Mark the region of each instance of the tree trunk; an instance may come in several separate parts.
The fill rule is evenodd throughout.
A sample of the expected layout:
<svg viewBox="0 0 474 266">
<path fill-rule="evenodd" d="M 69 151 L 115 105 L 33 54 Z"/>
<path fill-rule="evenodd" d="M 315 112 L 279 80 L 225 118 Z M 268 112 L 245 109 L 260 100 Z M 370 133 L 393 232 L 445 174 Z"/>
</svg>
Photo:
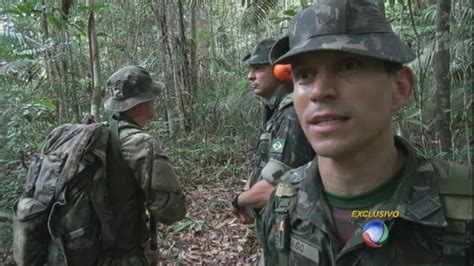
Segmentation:
<svg viewBox="0 0 474 266">
<path fill-rule="evenodd" d="M 60 98 L 61 93 L 58 80 L 57 74 L 54 63 L 51 59 L 52 55 L 51 51 L 47 50 L 46 49 L 45 54 L 46 70 L 47 76 L 53 90 L 53 95 L 55 94 L 53 102 L 54 102 L 57 116 L 57 124 L 62 124 L 63 122 L 62 111 L 60 107 L 61 105 L 60 101 L 61 97 Z M 50 36 L 48 28 L 47 14 L 46 10 L 42 10 L 42 18 L 41 22 L 43 34 L 43 42 L 47 43 L 46 42 Z M 46 6 L 48 3 L 44 0 L 41 1 L 42 6 Z"/>
<path fill-rule="evenodd" d="M 190 60 L 191 68 L 190 75 L 191 79 L 190 98 L 189 106 L 193 106 L 193 102 L 194 98 L 196 95 L 198 84 L 197 80 L 198 76 L 198 65 L 196 53 L 197 36 L 196 23 L 196 9 L 199 8 L 195 5 L 191 5 L 191 30 L 190 53 Z M 192 127 L 195 128 L 194 121 Z"/>
<path fill-rule="evenodd" d="M 171 63 L 170 57 L 169 53 L 167 49 L 168 37 L 169 39 L 167 20 L 167 7 L 166 0 L 148 0 L 149 4 L 155 15 L 155 19 L 157 28 L 162 30 L 158 32 L 157 39 L 158 45 L 162 60 L 163 61 L 161 65 L 163 69 L 164 77 L 164 81 L 169 85 L 170 76 L 167 71 Z M 163 94 L 164 98 L 162 103 L 164 104 L 165 116 L 167 122 L 169 134 L 172 139 L 175 137 L 176 133 L 175 117 L 175 113 L 170 102 L 170 91 L 169 86 L 165 86 Z"/>
<path fill-rule="evenodd" d="M 133 41 L 133 45 L 131 50 L 134 51 L 130 54 L 132 54 L 132 60 L 133 64 L 138 64 L 137 54 L 139 43 L 139 38 L 140 28 L 142 27 L 141 20 L 142 22 L 143 7 L 143 3 L 144 2 L 140 1 L 139 2 L 138 14 L 134 17 L 136 17 L 136 27 L 134 36 Z M 133 1 L 129 1 L 132 2 L 132 6 L 134 4 Z"/>
<path fill-rule="evenodd" d="M 183 100 L 181 90 L 182 84 L 181 80 L 183 79 L 179 76 L 178 65 L 178 56 L 176 52 L 177 48 L 174 46 L 177 46 L 177 38 L 174 33 L 175 26 L 174 23 L 174 16 L 167 16 L 168 34 L 169 34 L 167 43 L 168 53 L 170 57 L 175 95 L 178 117 L 178 122 L 179 128 L 182 133 L 185 132 L 185 114 Z M 168 14 L 173 14 L 173 1 L 168 1 L 167 6 L 167 10 Z"/>
<path fill-rule="evenodd" d="M 449 21 L 451 1 L 449 0 L 437 0 L 436 31 L 436 52 L 434 58 L 434 67 L 436 86 L 436 105 L 435 128 L 439 138 L 441 150 L 444 152 L 450 152 L 451 140 L 450 91 L 450 57 L 448 43 L 449 45 L 449 33 L 450 35 Z"/>
<path fill-rule="evenodd" d="M 198 74 L 201 81 L 201 88 L 208 88 L 210 85 L 210 66 L 209 43 L 210 40 L 204 37 L 199 39 L 201 39 L 201 43 L 197 43 L 197 52 L 199 57 L 198 64 L 199 73 Z M 206 12 L 202 9 L 198 9 L 197 12 L 196 28 L 200 30 L 197 34 L 202 35 L 206 34 L 205 32 L 207 25 L 203 13 Z"/>
<path fill-rule="evenodd" d="M 99 50 L 98 43 L 96 34 L 95 29 L 95 22 L 93 9 L 90 9 L 89 17 L 88 22 L 88 31 L 89 47 L 91 67 L 92 81 L 92 95 L 90 105 L 90 114 L 94 117 L 96 121 L 100 121 L 98 112 L 101 98 L 100 81 L 100 73 Z M 86 5 L 91 8 L 94 4 L 94 0 L 86 0 Z"/>
</svg>

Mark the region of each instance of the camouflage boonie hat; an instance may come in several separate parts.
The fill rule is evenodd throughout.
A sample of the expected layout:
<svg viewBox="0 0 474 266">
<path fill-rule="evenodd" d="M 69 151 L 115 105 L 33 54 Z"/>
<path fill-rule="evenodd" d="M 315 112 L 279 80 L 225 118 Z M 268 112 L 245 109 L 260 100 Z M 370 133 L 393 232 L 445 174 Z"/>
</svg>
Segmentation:
<svg viewBox="0 0 474 266">
<path fill-rule="evenodd" d="M 159 95 L 160 91 L 164 88 L 164 84 L 153 80 L 148 71 L 141 67 L 137 66 L 126 66 L 111 75 L 107 82 L 107 88 L 108 98 L 104 105 L 105 109 L 116 112 L 126 111 L 136 105 L 153 99 Z"/>
<path fill-rule="evenodd" d="M 275 43 L 275 40 L 269 39 L 264 39 L 257 44 L 252 52 L 246 55 L 242 60 L 244 62 L 250 65 L 266 64 L 270 64 L 269 54 L 272 47 Z"/>
<path fill-rule="evenodd" d="M 320 0 L 319 2 L 305 9 L 297 14 L 290 23 L 288 36 L 281 39 L 274 45 L 270 53 L 270 57 L 272 64 L 288 63 L 295 56 L 305 53 L 323 50 L 330 50 L 341 51 L 399 63 L 407 63 L 414 59 L 415 55 L 408 46 L 403 43 L 393 31 L 389 23 L 373 0 Z"/>
</svg>

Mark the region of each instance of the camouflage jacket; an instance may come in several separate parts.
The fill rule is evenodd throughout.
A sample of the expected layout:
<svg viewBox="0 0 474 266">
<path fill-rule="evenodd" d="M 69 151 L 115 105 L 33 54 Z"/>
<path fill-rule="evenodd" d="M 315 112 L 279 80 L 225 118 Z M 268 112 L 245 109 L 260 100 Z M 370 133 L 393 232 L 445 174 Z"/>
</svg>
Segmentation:
<svg viewBox="0 0 474 266">
<path fill-rule="evenodd" d="M 453 166 L 445 161 L 427 159 L 417 154 L 411 146 L 401 138 L 396 137 L 397 147 L 408 154 L 408 159 L 401 173 L 400 181 L 393 195 L 385 201 L 375 206 L 370 210 L 397 210 L 400 214 L 398 218 L 385 218 L 384 221 L 389 231 L 387 243 L 379 248 L 371 248 L 363 242 L 361 229 L 367 220 L 363 218 L 351 218 L 351 222 L 357 224 L 358 228 L 345 244 L 340 241 L 337 234 L 330 206 L 325 197 L 317 165 L 314 161 L 288 173 L 277 188 L 275 194 L 265 208 L 263 218 L 263 233 L 265 261 L 266 265 L 413 265 L 472 265 L 473 261 L 471 250 L 473 213 L 472 208 L 473 195 L 472 186 L 472 167 Z M 285 227 L 279 222 L 286 215 L 289 227 Z M 279 224 L 277 232 L 275 224 Z"/>
<path fill-rule="evenodd" d="M 103 255 L 97 265 L 148 265 L 144 256 L 143 245 L 149 236 L 145 221 L 145 208 L 155 217 L 156 221 L 169 225 L 183 218 L 186 211 L 185 200 L 179 180 L 161 146 L 159 142 L 147 133 L 137 129 L 127 127 L 127 121 L 119 121 L 119 133 L 123 157 L 128 164 L 133 173 L 138 187 L 135 200 L 129 201 L 131 202 L 122 208 L 129 208 L 127 217 L 124 217 L 117 232 L 116 247 L 121 251 L 112 250 Z"/>
<path fill-rule="evenodd" d="M 165 154 L 159 142 L 147 133 L 142 132 L 129 135 L 126 129 L 120 132 L 120 138 L 122 142 L 122 153 L 124 158 L 128 163 L 131 169 L 135 174 L 135 179 L 143 192 L 145 205 L 149 212 L 155 217 L 157 221 L 169 225 L 183 218 L 186 212 L 185 201 L 180 182 L 168 158 Z M 119 128 L 122 127 L 122 123 L 128 123 L 120 120 Z"/>
<path fill-rule="evenodd" d="M 293 104 L 291 89 L 288 85 L 283 85 L 271 99 L 265 102 L 265 115 L 262 128 L 262 132 L 259 139 L 252 172 L 249 178 L 251 187 L 262 178 L 262 170 L 263 172 L 263 177 L 272 183 L 277 184 L 281 176 L 285 171 L 278 171 L 278 169 L 284 169 L 296 168 L 310 161 L 314 158 L 315 154 L 311 146 L 307 140 L 299 123 Z M 270 166 L 268 161 L 272 161 Z"/>
</svg>

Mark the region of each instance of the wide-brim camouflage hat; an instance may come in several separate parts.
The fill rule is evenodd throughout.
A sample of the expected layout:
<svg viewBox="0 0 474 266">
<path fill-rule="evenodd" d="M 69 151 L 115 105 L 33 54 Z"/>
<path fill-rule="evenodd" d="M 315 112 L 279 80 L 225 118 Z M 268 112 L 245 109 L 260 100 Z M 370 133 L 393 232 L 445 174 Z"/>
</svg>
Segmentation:
<svg viewBox="0 0 474 266">
<path fill-rule="evenodd" d="M 310 52 L 325 50 L 341 51 L 399 63 L 406 63 L 415 59 L 415 55 L 412 51 L 393 31 L 389 23 L 373 0 L 323 0 L 299 12 L 290 23 L 288 36 L 282 38 L 271 48 L 270 59 L 272 64 L 279 64 L 290 63 L 294 56 Z"/>
<path fill-rule="evenodd" d="M 251 53 L 247 54 L 242 60 L 244 62 L 250 65 L 266 64 L 270 64 L 270 59 L 269 57 L 270 51 L 272 47 L 275 43 L 277 41 L 270 39 L 264 39 L 257 44 Z"/>
<path fill-rule="evenodd" d="M 162 89 L 164 88 L 164 84 L 152 79 L 148 71 L 141 67 L 135 66 L 126 66 L 113 74 L 109 77 L 107 84 L 108 99 L 104 102 L 104 108 L 114 112 L 120 112 L 128 110 L 138 104 L 149 101 L 157 97 Z"/>
</svg>

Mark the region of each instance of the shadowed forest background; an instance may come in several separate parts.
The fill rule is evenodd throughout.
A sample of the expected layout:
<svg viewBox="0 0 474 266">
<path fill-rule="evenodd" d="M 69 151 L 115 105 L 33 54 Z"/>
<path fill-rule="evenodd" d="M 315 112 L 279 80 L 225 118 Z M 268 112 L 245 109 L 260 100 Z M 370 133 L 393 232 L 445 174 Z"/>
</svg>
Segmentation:
<svg viewBox="0 0 474 266">
<path fill-rule="evenodd" d="M 2 0 L 0 8 L 0 211 L 0 265 L 12 265 L 11 248 L 12 235 L 10 206 L 22 192 L 31 154 L 38 150 L 49 130 L 63 123 L 80 123 L 87 114 L 92 114 L 100 121 L 106 121 L 109 115 L 102 108 L 106 79 L 116 70 L 126 65 L 140 65 L 152 72 L 152 76 L 166 84 L 156 109 L 157 119 L 146 128 L 162 142 L 183 183 L 188 202 L 188 217 L 170 227 L 161 226 L 158 231 L 159 252 L 163 262 L 225 264 L 255 262 L 258 257 L 258 243 L 252 226 L 242 226 L 229 212 L 228 201 L 232 191 L 240 190 L 249 174 L 261 121 L 261 105 L 250 89 L 246 77 L 248 68 L 240 60 L 262 38 L 279 38 L 287 32 L 288 21 L 299 11 L 313 2 L 309 0 L 68 0 Z M 397 133 L 414 142 L 421 153 L 467 164 L 473 164 L 472 149 L 472 77 L 473 73 L 472 38 L 473 13 L 472 0 L 375 0 L 393 25 L 393 29 L 405 40 L 418 56 L 410 65 L 417 75 L 417 85 L 411 101 L 393 121 Z"/>
</svg>

